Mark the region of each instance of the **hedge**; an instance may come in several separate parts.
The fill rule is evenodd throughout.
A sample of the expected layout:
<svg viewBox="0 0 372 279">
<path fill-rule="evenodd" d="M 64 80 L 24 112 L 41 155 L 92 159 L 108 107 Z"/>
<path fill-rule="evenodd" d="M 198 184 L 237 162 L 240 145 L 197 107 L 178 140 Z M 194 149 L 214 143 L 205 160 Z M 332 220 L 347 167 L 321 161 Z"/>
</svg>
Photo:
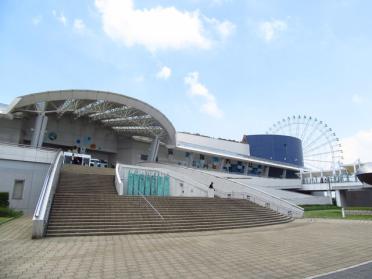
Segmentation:
<svg viewBox="0 0 372 279">
<path fill-rule="evenodd" d="M 0 207 L 8 207 L 9 205 L 9 193 L 7 192 L 0 192 Z"/>
</svg>

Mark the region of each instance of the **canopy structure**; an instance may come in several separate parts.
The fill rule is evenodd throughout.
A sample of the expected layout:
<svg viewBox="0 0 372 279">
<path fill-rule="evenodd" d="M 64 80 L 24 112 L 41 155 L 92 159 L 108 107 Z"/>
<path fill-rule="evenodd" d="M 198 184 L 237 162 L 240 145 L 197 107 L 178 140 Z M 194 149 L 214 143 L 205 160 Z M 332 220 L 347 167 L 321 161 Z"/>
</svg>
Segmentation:
<svg viewBox="0 0 372 279">
<path fill-rule="evenodd" d="M 123 95 L 104 91 L 82 90 L 62 90 L 60 91 L 50 91 L 26 95 L 16 98 L 8 107 L 5 113 L 14 117 L 20 118 L 29 114 L 40 113 L 48 114 L 52 113 L 60 117 L 66 114 L 70 114 L 76 119 L 84 117 L 97 124 L 109 127 L 117 133 L 132 136 L 143 136 L 151 138 L 156 138 L 170 146 L 175 146 L 176 141 L 175 134 L 175 128 L 165 115 L 150 105 L 137 99 Z"/>
</svg>

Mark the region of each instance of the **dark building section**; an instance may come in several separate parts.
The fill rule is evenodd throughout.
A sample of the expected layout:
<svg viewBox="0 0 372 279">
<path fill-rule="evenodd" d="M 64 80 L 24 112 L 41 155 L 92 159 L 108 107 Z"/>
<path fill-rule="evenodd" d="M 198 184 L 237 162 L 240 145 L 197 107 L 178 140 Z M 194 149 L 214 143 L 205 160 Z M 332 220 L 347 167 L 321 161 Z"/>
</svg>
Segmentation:
<svg viewBox="0 0 372 279">
<path fill-rule="evenodd" d="M 371 185 L 372 185 L 372 163 L 368 163 L 363 165 L 358 169 L 358 170 L 356 174 L 359 180 L 364 183 Z"/>
<path fill-rule="evenodd" d="M 270 167 L 268 177 L 273 178 L 282 178 L 283 176 L 283 169 L 278 168 L 274 167 Z"/>
<path fill-rule="evenodd" d="M 300 171 L 287 170 L 286 173 L 286 178 L 295 179 L 299 178 L 299 176 L 297 175 L 299 172 Z"/>
<path fill-rule="evenodd" d="M 295 165 L 303 168 L 303 158 L 302 143 L 300 139 L 294 137 L 281 135 L 245 135 L 243 138 L 243 142 L 248 143 L 250 147 L 250 155 L 256 157 L 287 163 Z"/>
</svg>

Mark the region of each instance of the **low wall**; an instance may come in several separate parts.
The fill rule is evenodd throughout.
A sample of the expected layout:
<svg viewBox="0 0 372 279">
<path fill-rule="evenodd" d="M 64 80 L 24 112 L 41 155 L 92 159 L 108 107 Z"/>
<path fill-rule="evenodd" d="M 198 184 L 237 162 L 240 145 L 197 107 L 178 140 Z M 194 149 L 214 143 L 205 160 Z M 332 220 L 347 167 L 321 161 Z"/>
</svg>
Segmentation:
<svg viewBox="0 0 372 279">
<path fill-rule="evenodd" d="M 57 151 L 53 149 L 35 148 L 27 145 L 15 145 L 3 143 L 0 143 L 0 159 L 7 160 L 34 162 L 41 163 L 50 164 L 53 160 Z"/>
<path fill-rule="evenodd" d="M 346 210 L 344 211 L 346 216 L 355 215 L 372 215 L 372 210 Z"/>
<path fill-rule="evenodd" d="M 8 160 L 0 159 L 0 192 L 9 192 L 9 207 L 14 209 L 23 211 L 26 215 L 30 215 L 34 212 L 40 193 L 42 187 L 50 164 L 46 164 L 34 162 L 29 162 Z M 15 182 L 17 180 L 24 181 L 23 193 L 21 199 L 14 199 L 13 194 Z"/>
</svg>

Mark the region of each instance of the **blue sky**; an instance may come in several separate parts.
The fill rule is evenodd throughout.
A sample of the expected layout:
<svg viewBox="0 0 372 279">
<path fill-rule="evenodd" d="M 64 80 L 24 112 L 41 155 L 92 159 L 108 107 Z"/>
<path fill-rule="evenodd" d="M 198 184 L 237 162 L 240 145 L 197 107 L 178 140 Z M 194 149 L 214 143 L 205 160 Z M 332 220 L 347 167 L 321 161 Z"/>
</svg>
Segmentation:
<svg viewBox="0 0 372 279">
<path fill-rule="evenodd" d="M 163 112 L 174 124 L 177 130 L 186 131 L 240 140 L 243 134 L 265 133 L 274 122 L 290 115 L 312 115 L 327 122 L 344 142 L 350 158 L 363 155 L 361 150 L 354 149 L 354 144 L 372 150 L 372 81 L 371 77 L 372 57 L 372 18 L 370 14 L 372 2 L 368 1 L 327 0 L 311 1 L 220 0 L 148 1 L 122 0 L 42 1 L 2 0 L 0 4 L 0 77 L 0 103 L 10 103 L 14 97 L 40 91 L 59 89 L 89 89 L 106 90 L 125 94 L 148 102 Z"/>
</svg>

